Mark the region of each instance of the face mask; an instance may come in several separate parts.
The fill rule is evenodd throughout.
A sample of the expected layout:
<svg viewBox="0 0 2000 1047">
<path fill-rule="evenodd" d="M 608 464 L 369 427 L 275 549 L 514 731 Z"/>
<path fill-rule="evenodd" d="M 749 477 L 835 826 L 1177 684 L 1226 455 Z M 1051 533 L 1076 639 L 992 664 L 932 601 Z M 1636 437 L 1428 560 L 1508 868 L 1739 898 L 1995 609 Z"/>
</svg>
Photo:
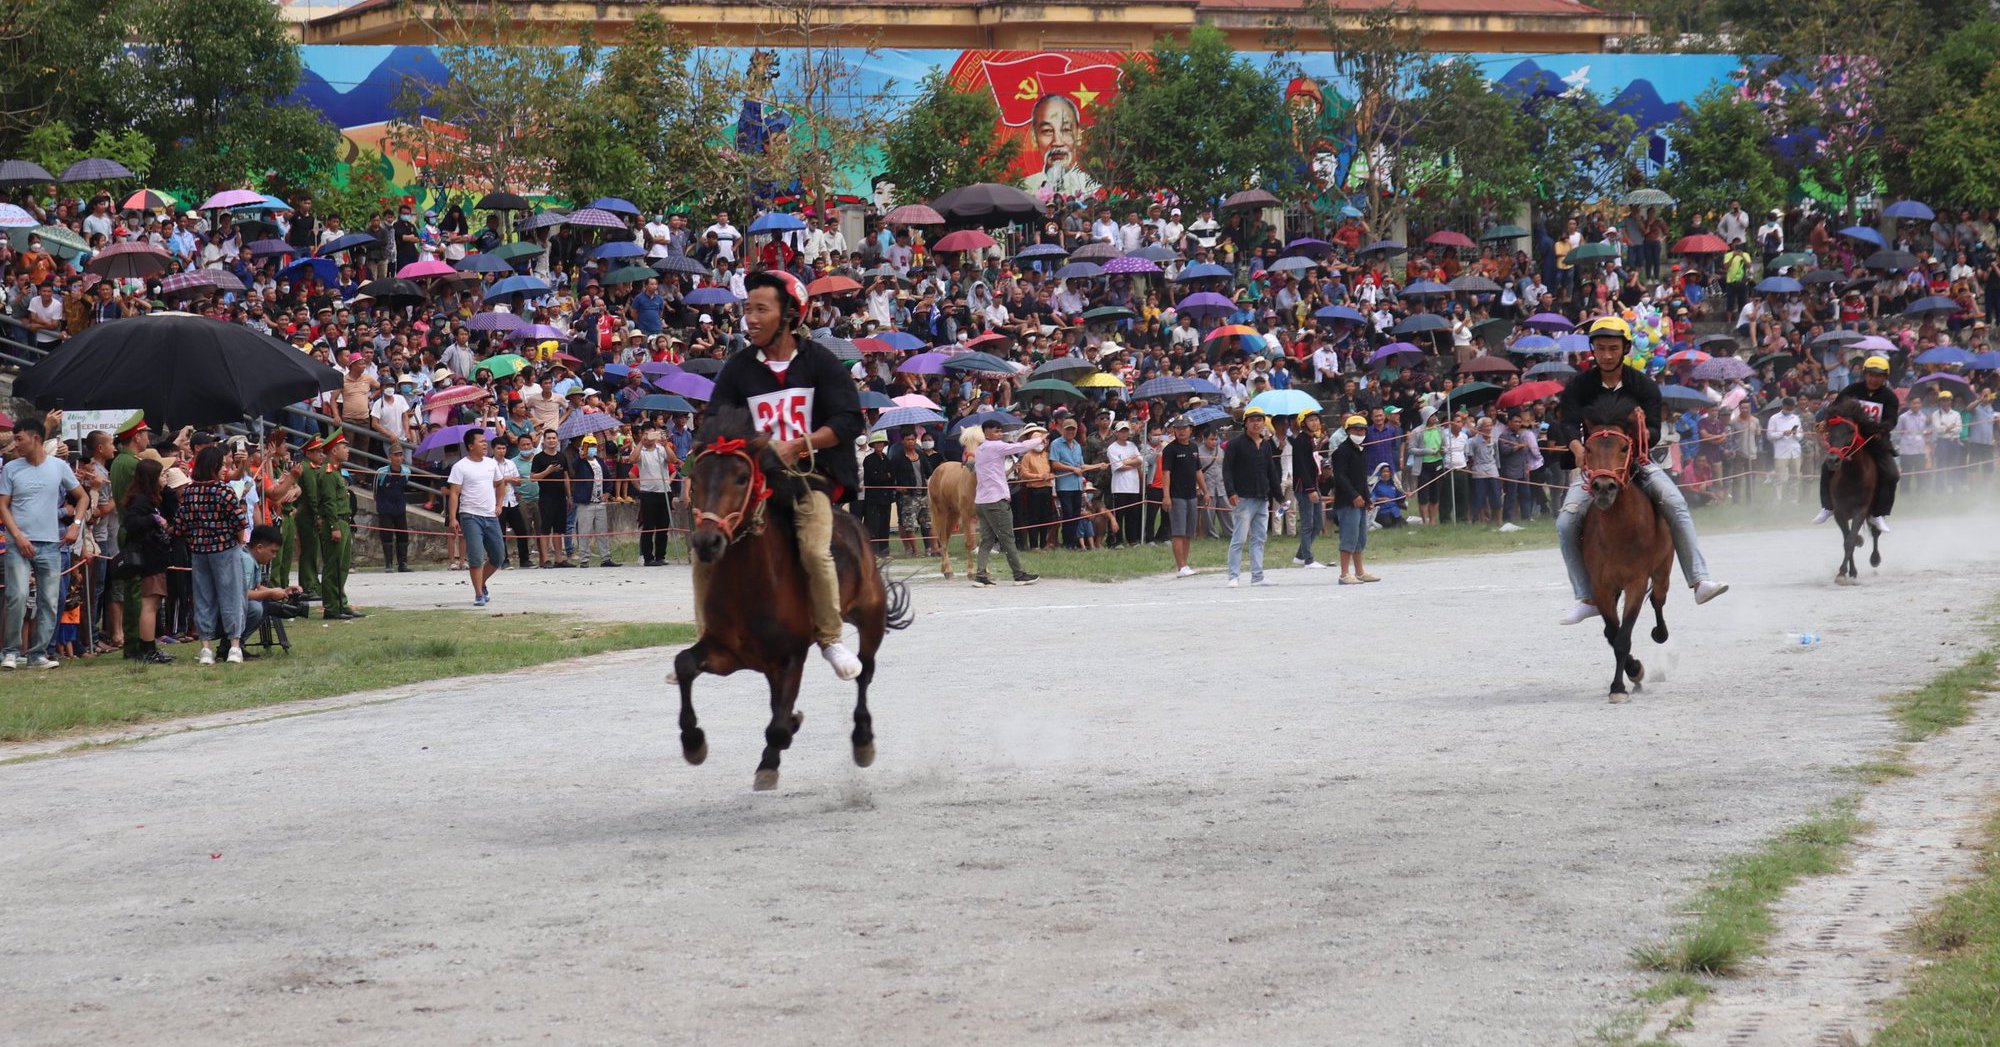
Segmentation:
<svg viewBox="0 0 2000 1047">
<path fill-rule="evenodd" d="M 594 458 L 598 456 L 598 450 L 596 447 L 592 447 L 585 450 L 588 457 Z"/>
<path fill-rule="evenodd" d="M 925 450 L 931 450 L 934 446 L 934 441 L 928 439 L 920 441 L 919 446 Z"/>
</svg>

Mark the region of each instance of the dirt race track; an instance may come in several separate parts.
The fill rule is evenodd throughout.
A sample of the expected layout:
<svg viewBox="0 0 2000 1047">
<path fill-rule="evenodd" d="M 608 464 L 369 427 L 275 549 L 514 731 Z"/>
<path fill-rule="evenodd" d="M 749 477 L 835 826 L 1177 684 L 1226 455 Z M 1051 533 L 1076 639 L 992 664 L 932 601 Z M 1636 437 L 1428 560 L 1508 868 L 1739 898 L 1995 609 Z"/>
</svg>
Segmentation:
<svg viewBox="0 0 2000 1047">
<path fill-rule="evenodd" d="M 699 769 L 683 764 L 658 650 L 406 689 L 395 700 L 0 767 L 0 1039 L 11 1044 L 1345 1044 L 1567 1044 L 1584 1037 L 1640 983 L 1627 952 L 1667 930 L 1698 876 L 1852 784 L 1835 769 L 1870 757 L 1892 734 L 1875 699 L 1966 657 L 2000 562 L 1969 521 L 1898 521 L 1882 574 L 1836 590 L 1831 529 L 1711 538 L 1708 556 L 1735 592 L 1700 610 L 1678 588 L 1668 610 L 1678 664 L 1623 708 L 1604 703 L 1610 657 L 1594 626 L 1555 627 L 1567 598 L 1552 551 L 1390 567 L 1382 585 L 1339 589 L 1331 572 L 1273 571 L 1278 587 L 1226 591 L 1217 577 L 992 589 L 918 582 L 916 627 L 890 637 L 874 699 L 880 761 L 856 770 L 845 743 L 852 692 L 814 660 L 801 703 L 807 719 L 776 794 L 749 791 L 767 711 L 761 678 L 702 679 L 695 692 L 712 753 Z M 513 572 L 497 578 L 495 611 L 552 605 L 686 618 L 684 569 L 643 572 Z M 357 578 L 357 604 L 464 604 L 463 577 Z M 1785 629 L 1819 632 L 1818 648 L 1783 648 Z"/>
</svg>

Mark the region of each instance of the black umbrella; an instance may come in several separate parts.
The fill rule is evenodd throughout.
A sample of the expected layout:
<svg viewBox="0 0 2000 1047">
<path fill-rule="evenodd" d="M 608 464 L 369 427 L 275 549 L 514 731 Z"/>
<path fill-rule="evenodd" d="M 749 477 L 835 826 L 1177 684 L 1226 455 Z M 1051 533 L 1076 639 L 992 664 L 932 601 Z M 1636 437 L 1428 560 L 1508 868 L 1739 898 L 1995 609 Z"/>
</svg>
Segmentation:
<svg viewBox="0 0 2000 1047">
<path fill-rule="evenodd" d="M 1822 269 L 1816 269 L 1799 278 L 1804 285 L 1818 285 L 1839 283 L 1844 279 L 1842 275 L 1834 270 Z"/>
<path fill-rule="evenodd" d="M 100 181 L 128 180 L 136 177 L 132 171 L 116 161 L 102 158 L 85 158 L 69 165 L 58 180 L 65 183 Z"/>
<path fill-rule="evenodd" d="M 1915 256 L 1908 252 L 1893 250 L 1881 250 L 1869 255 L 1864 262 L 1866 268 L 1880 270 L 1906 270 L 1914 268 L 1919 264 Z"/>
<path fill-rule="evenodd" d="M 657 271 L 663 274 L 677 273 L 686 275 L 703 276 L 708 275 L 710 271 L 709 267 L 679 252 L 671 252 L 665 256 L 651 260 L 649 264 Z"/>
<path fill-rule="evenodd" d="M 1269 192 L 1259 189 L 1250 189 L 1233 194 L 1224 201 L 1224 210 L 1229 209 L 1278 205 L 1280 201 Z"/>
<path fill-rule="evenodd" d="M 712 376 L 719 373 L 726 361 L 713 358 L 693 358 L 683 361 L 679 366 L 684 372 L 706 376 Z"/>
<path fill-rule="evenodd" d="M 1014 187 L 996 183 L 976 183 L 946 192 L 931 203 L 932 208 L 952 223 L 1002 226 L 1014 221 L 1039 217 L 1043 209 L 1032 196 Z"/>
<path fill-rule="evenodd" d="M 473 205 L 476 210 L 502 211 L 529 210 L 532 206 L 526 199 L 514 193 L 502 191 L 494 191 L 486 194 Z"/>
<path fill-rule="evenodd" d="M 396 278 L 389 278 L 372 281 L 359 287 L 357 294 L 377 301 L 394 304 L 414 304 L 424 301 L 428 297 L 421 287 L 410 281 Z"/>
<path fill-rule="evenodd" d="M 162 312 L 90 327 L 20 375 L 15 384 L 15 394 L 33 400 L 39 406 L 89 410 L 140 409 L 159 424 L 209 425 L 242 420 L 247 415 L 259 415 L 340 387 L 340 373 L 279 340 L 244 326 L 179 312 Z"/>
<path fill-rule="evenodd" d="M 0 185 L 13 186 L 54 182 L 54 178 L 46 169 L 28 160 L 8 160 L 0 163 Z"/>
</svg>

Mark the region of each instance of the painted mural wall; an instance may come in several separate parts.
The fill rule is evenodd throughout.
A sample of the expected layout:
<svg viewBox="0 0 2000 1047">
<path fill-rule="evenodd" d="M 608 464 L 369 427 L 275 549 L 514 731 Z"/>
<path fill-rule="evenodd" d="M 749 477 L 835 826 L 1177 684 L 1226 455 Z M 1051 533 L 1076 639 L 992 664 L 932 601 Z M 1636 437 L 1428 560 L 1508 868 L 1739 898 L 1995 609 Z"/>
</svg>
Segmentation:
<svg viewBox="0 0 2000 1047">
<path fill-rule="evenodd" d="M 999 109 L 1002 131 L 1023 141 L 1023 149 L 1012 175 L 1024 188 L 1045 196 L 1095 192 L 1099 182 L 1079 160 L 1097 112 L 1116 98 L 1119 51 L 884 50 L 851 53 L 857 97 L 908 98 L 927 74 L 939 70 L 965 89 L 990 91 Z M 1738 82 L 1743 60 L 1725 55 L 1594 54 L 1475 54 L 1466 56 L 1502 91 L 1523 99 L 1545 92 L 1584 91 L 1611 112 L 1629 115 L 1648 137 L 1655 162 L 1667 162 L 1671 150 L 1660 129 L 1709 86 Z M 344 132 L 351 158 L 366 150 L 385 153 L 394 167 L 392 181 L 421 195 L 420 178 L 408 159 L 385 148 L 391 103 L 408 77 L 437 82 L 447 71 L 429 48 L 410 46 L 319 46 L 302 48 L 306 70 L 297 100 L 318 108 Z M 1336 73 L 1330 54 L 1267 55 L 1267 61 L 1283 62 L 1287 87 L 1272 103 L 1285 105 L 1300 163 L 1330 197 L 1351 191 L 1357 174 L 1345 124 L 1352 107 L 1350 85 Z M 865 198 L 873 195 L 876 171 L 848 171 L 838 191 Z M 715 51 L 721 60 L 748 63 L 749 49 Z"/>
</svg>

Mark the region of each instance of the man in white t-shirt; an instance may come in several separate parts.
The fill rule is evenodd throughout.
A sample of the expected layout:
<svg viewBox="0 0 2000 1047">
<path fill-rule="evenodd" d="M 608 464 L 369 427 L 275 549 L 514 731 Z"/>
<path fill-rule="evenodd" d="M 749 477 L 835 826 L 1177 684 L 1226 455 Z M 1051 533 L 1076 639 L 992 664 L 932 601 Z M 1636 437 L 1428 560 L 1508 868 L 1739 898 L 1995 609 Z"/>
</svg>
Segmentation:
<svg viewBox="0 0 2000 1047">
<path fill-rule="evenodd" d="M 704 238 L 711 233 L 716 236 L 719 256 L 733 261 L 738 257 L 737 248 L 742 234 L 731 224 L 728 212 L 718 212 L 715 222 L 704 230 Z"/>
<path fill-rule="evenodd" d="M 655 214 L 652 221 L 645 224 L 643 231 L 643 239 L 649 259 L 667 258 L 672 252 L 673 229 L 664 214 Z"/>
<path fill-rule="evenodd" d="M 1135 545 L 1142 543 L 1142 488 L 1143 456 L 1137 444 L 1133 442 L 1131 424 L 1121 421 L 1114 428 L 1114 441 L 1105 448 L 1106 459 L 1111 471 L 1109 506 L 1119 526 L 1118 544 Z"/>
<path fill-rule="evenodd" d="M 28 326 L 34 331 L 38 347 L 50 348 L 62 339 L 65 317 L 64 302 L 54 292 L 54 281 L 50 280 L 42 285 L 28 303 Z"/>
<path fill-rule="evenodd" d="M 483 607 L 488 604 L 487 582 L 498 569 L 505 552 L 499 517 L 499 506 L 502 496 L 502 471 L 498 462 L 486 454 L 487 436 L 484 430 L 475 429 L 468 433 L 463 442 L 465 456 L 452 466 L 448 479 L 448 521 L 451 532 L 463 535 L 470 576 L 475 594 L 474 605 Z"/>
</svg>

